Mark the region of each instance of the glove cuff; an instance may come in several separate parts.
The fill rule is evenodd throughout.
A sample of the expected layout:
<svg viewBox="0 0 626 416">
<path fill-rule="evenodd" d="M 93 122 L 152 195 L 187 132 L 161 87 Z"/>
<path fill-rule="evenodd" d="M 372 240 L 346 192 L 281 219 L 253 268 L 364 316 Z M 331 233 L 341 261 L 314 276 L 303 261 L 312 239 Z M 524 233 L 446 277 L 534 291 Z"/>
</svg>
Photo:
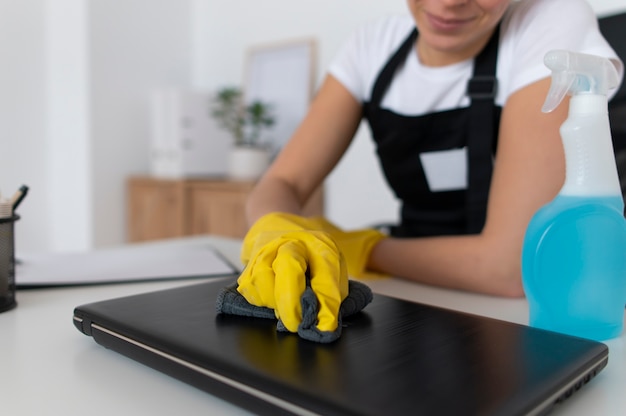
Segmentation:
<svg viewBox="0 0 626 416">
<path fill-rule="evenodd" d="M 347 233 L 347 238 L 337 243 L 345 258 L 349 275 L 355 277 L 359 277 L 365 272 L 368 260 L 373 249 L 378 242 L 387 237 L 385 234 L 373 229 L 357 231 Z"/>
</svg>

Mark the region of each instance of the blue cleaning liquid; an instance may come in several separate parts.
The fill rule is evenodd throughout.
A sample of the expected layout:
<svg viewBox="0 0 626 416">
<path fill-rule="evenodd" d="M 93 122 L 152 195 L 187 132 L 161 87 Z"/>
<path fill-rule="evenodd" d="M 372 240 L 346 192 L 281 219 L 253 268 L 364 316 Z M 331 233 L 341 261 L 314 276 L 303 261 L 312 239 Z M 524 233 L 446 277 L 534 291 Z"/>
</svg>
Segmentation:
<svg viewBox="0 0 626 416">
<path fill-rule="evenodd" d="M 530 325 L 536 327 L 596 340 L 605 340 L 619 336 L 623 332 L 626 297 L 626 221 L 623 214 L 624 203 L 621 196 L 609 197 L 583 197 L 559 195 L 549 204 L 538 210 L 527 228 L 522 255 L 522 278 L 530 310 Z"/>
</svg>

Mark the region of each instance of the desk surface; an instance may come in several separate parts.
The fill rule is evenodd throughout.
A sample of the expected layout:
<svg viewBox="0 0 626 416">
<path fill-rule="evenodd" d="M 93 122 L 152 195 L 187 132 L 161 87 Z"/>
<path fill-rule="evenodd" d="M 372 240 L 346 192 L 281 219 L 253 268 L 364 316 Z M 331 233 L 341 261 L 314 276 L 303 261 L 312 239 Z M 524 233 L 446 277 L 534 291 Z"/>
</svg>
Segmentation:
<svg viewBox="0 0 626 416">
<path fill-rule="evenodd" d="M 192 415 L 218 414 L 223 415 L 249 414 L 234 405 L 185 384 L 100 346 L 73 328 L 72 313 L 75 306 L 95 301 L 184 285 L 198 283 L 198 280 L 186 280 L 82 287 L 20 290 L 17 294 L 18 307 L 0 315 L 0 413 L 14 416 L 52 414 L 75 415 L 148 414 L 152 416 L 177 414 Z M 439 289 L 392 278 L 366 281 L 374 292 L 414 301 L 441 306 L 519 323 L 527 324 L 528 306 L 524 299 L 505 299 Z M 554 415 L 617 415 L 626 407 L 626 333 L 620 337 L 606 342 L 610 350 L 608 367 L 583 389 L 555 411 Z M 211 243 L 228 259 L 238 265 L 239 243 L 235 240 L 207 237 L 207 242 Z"/>
</svg>

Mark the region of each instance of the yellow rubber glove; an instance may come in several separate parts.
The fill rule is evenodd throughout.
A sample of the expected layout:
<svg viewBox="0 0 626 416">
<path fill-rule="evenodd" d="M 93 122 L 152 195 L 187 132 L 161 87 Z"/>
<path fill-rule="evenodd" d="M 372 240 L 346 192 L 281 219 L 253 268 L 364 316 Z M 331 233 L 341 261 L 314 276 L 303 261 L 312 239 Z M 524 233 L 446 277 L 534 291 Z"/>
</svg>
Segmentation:
<svg viewBox="0 0 626 416">
<path fill-rule="evenodd" d="M 321 331 L 333 331 L 337 329 L 340 304 L 348 294 L 348 274 L 357 275 L 363 272 L 371 250 L 378 241 L 386 236 L 376 230 L 367 230 L 344 232 L 321 217 L 305 218 L 293 214 L 271 213 L 260 218 L 251 228 L 244 239 L 241 255 L 242 261 L 246 266 L 238 281 L 238 291 L 252 305 L 271 308 L 289 331 L 296 332 L 302 319 L 300 299 L 306 287 L 306 272 L 310 277 L 310 285 L 318 300 L 319 304 L 317 328 Z"/>
</svg>

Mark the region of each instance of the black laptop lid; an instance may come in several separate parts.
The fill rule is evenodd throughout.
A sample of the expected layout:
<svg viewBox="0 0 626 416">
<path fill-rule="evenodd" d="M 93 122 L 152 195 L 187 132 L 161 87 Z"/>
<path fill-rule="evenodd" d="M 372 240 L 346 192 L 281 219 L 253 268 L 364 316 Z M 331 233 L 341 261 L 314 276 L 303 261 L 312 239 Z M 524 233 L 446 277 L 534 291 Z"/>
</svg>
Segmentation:
<svg viewBox="0 0 626 416">
<path fill-rule="evenodd" d="M 342 337 L 333 344 L 319 344 L 300 339 L 297 335 L 277 333 L 274 321 L 216 314 L 214 305 L 218 292 L 231 280 L 211 282 L 84 305 L 75 309 L 74 321 L 77 328 L 105 346 L 211 393 L 259 413 L 276 414 L 283 413 L 361 415 L 421 414 L 428 415 L 493 415 L 542 414 L 584 384 L 606 365 L 608 350 L 604 344 L 492 319 L 376 295 L 373 302 L 362 312 L 345 320 Z"/>
</svg>

